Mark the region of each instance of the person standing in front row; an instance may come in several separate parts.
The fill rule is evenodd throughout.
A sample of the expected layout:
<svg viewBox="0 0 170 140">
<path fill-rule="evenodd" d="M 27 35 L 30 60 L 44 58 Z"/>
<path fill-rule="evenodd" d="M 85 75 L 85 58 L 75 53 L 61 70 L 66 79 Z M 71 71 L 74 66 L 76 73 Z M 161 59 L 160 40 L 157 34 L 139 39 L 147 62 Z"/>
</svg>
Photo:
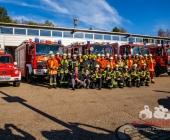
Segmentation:
<svg viewBox="0 0 170 140">
<path fill-rule="evenodd" d="M 82 75 L 78 68 L 78 66 L 75 66 L 74 70 L 71 74 L 71 80 L 72 90 L 75 90 L 75 86 L 77 86 L 78 89 L 79 87 L 84 85 L 83 81 L 81 80 L 83 80 Z"/>
<path fill-rule="evenodd" d="M 51 89 L 53 85 L 54 88 L 56 88 L 57 83 L 56 80 L 57 72 L 58 68 L 59 64 L 58 66 L 58 62 L 55 58 L 55 55 L 53 54 L 51 54 L 51 59 L 48 60 L 47 65 L 49 76 L 50 80 L 49 87 L 49 89 Z"/>
</svg>

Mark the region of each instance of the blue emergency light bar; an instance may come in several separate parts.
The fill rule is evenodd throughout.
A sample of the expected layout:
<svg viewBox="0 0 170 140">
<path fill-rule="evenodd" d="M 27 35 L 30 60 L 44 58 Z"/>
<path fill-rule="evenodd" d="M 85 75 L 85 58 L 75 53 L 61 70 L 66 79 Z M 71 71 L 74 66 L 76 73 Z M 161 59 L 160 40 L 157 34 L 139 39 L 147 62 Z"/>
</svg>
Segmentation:
<svg viewBox="0 0 170 140">
<path fill-rule="evenodd" d="M 58 40 L 58 44 L 62 44 L 62 41 L 60 40 Z"/>
<path fill-rule="evenodd" d="M 39 38 L 35 38 L 35 42 L 39 42 Z"/>
<path fill-rule="evenodd" d="M 87 41 L 87 44 L 90 44 L 90 41 Z"/>
</svg>

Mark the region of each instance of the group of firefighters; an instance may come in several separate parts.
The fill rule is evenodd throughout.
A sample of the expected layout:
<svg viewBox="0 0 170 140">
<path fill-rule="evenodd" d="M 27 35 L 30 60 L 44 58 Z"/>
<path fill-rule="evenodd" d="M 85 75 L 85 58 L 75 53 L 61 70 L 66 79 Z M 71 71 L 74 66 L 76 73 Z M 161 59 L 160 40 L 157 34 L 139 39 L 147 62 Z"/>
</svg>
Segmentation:
<svg viewBox="0 0 170 140">
<path fill-rule="evenodd" d="M 54 87 L 55 89 L 58 85 L 61 87 L 65 86 L 67 87 L 72 86 L 72 90 L 82 87 L 89 89 L 90 87 L 94 89 L 97 88 L 100 90 L 103 86 L 110 89 L 120 87 L 118 88 L 122 88 L 126 86 L 131 87 L 135 86 L 137 87 L 144 86 L 149 86 L 149 82 L 154 83 L 154 68 L 156 64 L 155 60 L 152 58 L 152 54 L 142 56 L 137 54 L 135 56 L 127 55 L 129 56 L 123 55 L 123 56 L 115 54 L 113 58 L 109 53 L 105 54 L 99 54 L 95 55 L 89 54 L 89 55 L 75 54 L 71 55 L 71 53 L 65 54 L 61 57 L 57 51 L 56 55 L 50 52 L 50 58 L 47 62 L 47 66 L 49 74 L 49 89 Z"/>
</svg>

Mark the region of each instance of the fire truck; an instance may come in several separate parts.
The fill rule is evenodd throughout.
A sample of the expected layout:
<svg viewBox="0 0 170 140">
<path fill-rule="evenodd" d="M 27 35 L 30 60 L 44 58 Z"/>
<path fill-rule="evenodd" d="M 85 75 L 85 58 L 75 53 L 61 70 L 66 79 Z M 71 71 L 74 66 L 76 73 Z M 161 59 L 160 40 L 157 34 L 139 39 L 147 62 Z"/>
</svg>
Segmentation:
<svg viewBox="0 0 170 140">
<path fill-rule="evenodd" d="M 78 54 L 80 53 L 84 55 L 85 54 L 99 54 L 97 53 L 104 54 L 109 53 L 111 55 L 117 54 L 118 50 L 118 43 L 113 43 L 113 44 L 102 42 L 103 43 L 96 42 L 92 42 L 89 41 L 85 42 L 75 42 L 71 44 L 71 45 L 67 47 L 67 52 L 70 52 L 72 54 Z"/>
<path fill-rule="evenodd" d="M 20 85 L 21 77 L 21 73 L 20 69 L 16 66 L 17 64 L 17 62 L 14 62 L 11 54 L 7 54 L 5 50 L 0 50 L 0 82 L 13 82 L 13 86 L 15 87 L 19 87 Z"/>
<path fill-rule="evenodd" d="M 62 45 L 60 39 L 59 41 L 55 41 L 53 42 L 49 40 L 40 40 L 39 38 L 35 38 L 35 41 L 32 41 L 32 39 L 27 40 L 22 42 L 22 43 L 15 51 L 15 59 L 18 64 L 18 66 L 21 70 L 21 75 L 26 78 L 28 83 L 32 83 L 33 79 L 36 78 L 46 77 L 48 75 L 48 71 L 46 65 L 49 58 L 50 53 L 56 54 L 56 52 L 59 52 L 61 56 L 62 55 L 64 50 L 64 46 Z"/>
<path fill-rule="evenodd" d="M 159 77 L 161 73 L 162 74 L 166 72 L 167 72 L 170 77 L 170 47 L 169 45 L 163 46 L 158 46 L 154 45 L 156 46 L 149 46 L 149 51 L 153 56 L 153 57 L 155 60 L 156 61 L 155 72 L 156 77 Z"/>
<path fill-rule="evenodd" d="M 130 54 L 134 56 L 134 55 L 139 54 L 140 55 L 149 54 L 149 51 L 148 46 L 147 46 L 143 44 L 138 44 L 128 43 L 130 44 L 125 44 L 120 46 L 119 53 L 119 54 L 124 55 L 124 54 L 129 55 Z"/>
</svg>

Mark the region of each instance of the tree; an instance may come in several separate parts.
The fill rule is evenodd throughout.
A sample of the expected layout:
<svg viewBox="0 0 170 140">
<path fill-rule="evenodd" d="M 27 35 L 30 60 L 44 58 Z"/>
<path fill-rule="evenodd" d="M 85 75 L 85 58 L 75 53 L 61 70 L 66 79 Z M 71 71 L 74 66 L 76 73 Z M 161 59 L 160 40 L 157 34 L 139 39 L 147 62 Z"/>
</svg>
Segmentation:
<svg viewBox="0 0 170 140">
<path fill-rule="evenodd" d="M 170 30 L 168 28 L 165 32 L 165 36 L 169 38 L 170 38 Z"/>
<path fill-rule="evenodd" d="M 93 30 L 90 26 L 89 30 Z"/>
<path fill-rule="evenodd" d="M 4 7 L 0 7 L 0 22 L 4 22 L 9 23 L 13 22 L 13 21 L 8 15 L 7 11 Z"/>
<path fill-rule="evenodd" d="M 165 37 L 165 31 L 161 28 L 159 28 L 157 32 L 158 36 L 163 37 Z"/>
<path fill-rule="evenodd" d="M 120 32 L 119 28 L 115 27 L 116 28 L 113 28 L 112 32 Z"/>
<path fill-rule="evenodd" d="M 44 22 L 44 26 L 50 26 L 54 27 L 54 24 L 48 20 L 47 20 Z"/>
<path fill-rule="evenodd" d="M 120 29 L 119 27 L 119 32 L 124 33 L 128 32 L 126 30 L 126 28 L 125 30 L 122 26 Z"/>
<path fill-rule="evenodd" d="M 42 23 L 38 23 L 30 21 L 26 24 L 31 25 L 38 25 L 43 26 L 43 24 Z"/>
</svg>

